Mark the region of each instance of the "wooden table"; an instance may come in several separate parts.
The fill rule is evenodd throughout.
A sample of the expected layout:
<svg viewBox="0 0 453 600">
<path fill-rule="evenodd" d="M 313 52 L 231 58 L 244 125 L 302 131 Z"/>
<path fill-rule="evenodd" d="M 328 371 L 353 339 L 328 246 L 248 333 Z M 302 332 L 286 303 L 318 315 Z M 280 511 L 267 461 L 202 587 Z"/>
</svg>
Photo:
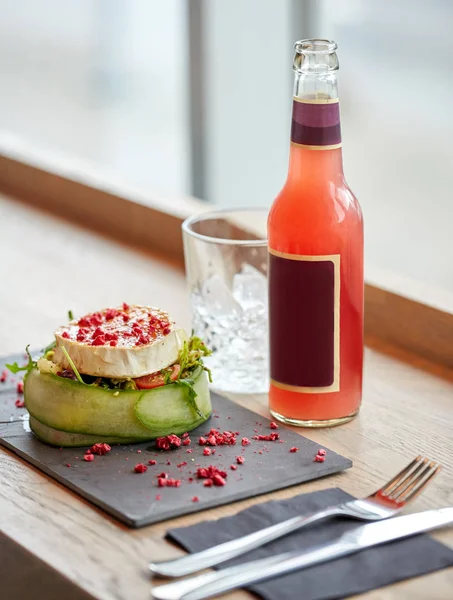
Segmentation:
<svg viewBox="0 0 453 600">
<path fill-rule="evenodd" d="M 148 599 L 151 585 L 146 568 L 147 561 L 176 556 L 182 552 L 164 541 L 162 536 L 168 528 L 233 514 L 254 503 L 268 500 L 267 495 L 136 530 L 126 528 L 7 451 L 0 448 L 0 587 L 0 597 L 5 600 L 21 600 L 32 596 L 39 600 L 97 598 L 108 600 Z M 1 196 L 0 201 L 0 353 L 17 352 L 29 342 L 33 347 L 49 341 L 54 328 L 65 320 L 68 308 L 80 314 L 96 308 L 128 300 L 159 305 L 169 310 L 183 326 L 190 322 L 183 273 L 175 266 L 158 257 L 142 254 Z M 366 350 L 364 404 L 359 417 L 346 425 L 328 430 L 304 431 L 304 435 L 353 459 L 354 467 L 348 472 L 274 493 L 271 498 L 277 499 L 332 486 L 338 486 L 355 495 L 364 495 L 375 489 L 417 454 L 422 453 L 440 461 L 444 468 L 431 486 L 410 508 L 414 511 L 453 504 L 453 374 L 400 353 L 392 348 Z M 415 599 L 453 598 L 453 568 L 365 594 L 364 599 L 408 598 Z M 234 398 L 263 415 L 267 414 L 265 396 Z M 434 536 L 453 547 L 453 534 L 452 530 Z M 230 598 L 251 598 L 246 592 L 235 592 Z"/>
</svg>

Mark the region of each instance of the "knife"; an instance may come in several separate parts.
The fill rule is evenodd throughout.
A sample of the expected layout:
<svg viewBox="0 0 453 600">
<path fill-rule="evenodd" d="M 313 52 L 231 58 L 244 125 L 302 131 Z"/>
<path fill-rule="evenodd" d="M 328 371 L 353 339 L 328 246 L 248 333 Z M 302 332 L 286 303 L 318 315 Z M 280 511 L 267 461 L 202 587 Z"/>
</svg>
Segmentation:
<svg viewBox="0 0 453 600">
<path fill-rule="evenodd" d="M 275 577 L 297 570 L 359 552 L 367 548 L 445 526 L 453 523 L 453 506 L 441 509 L 431 510 L 364 525 L 355 528 L 344 533 L 336 540 L 303 552 L 296 551 L 288 552 L 271 557 L 256 560 L 222 570 L 218 572 L 204 574 L 168 584 L 161 585 L 152 589 L 153 598 L 157 600 L 203 600 L 223 593 L 230 590 Z"/>
</svg>

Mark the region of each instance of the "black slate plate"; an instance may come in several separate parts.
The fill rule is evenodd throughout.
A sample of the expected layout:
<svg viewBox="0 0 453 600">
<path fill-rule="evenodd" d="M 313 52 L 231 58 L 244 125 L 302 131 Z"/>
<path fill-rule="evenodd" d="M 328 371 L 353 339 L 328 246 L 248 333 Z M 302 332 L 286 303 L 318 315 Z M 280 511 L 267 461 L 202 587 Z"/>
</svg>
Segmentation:
<svg viewBox="0 0 453 600">
<path fill-rule="evenodd" d="M 58 449 L 43 444 L 30 433 L 24 410 L 16 408 L 14 404 L 17 398 L 16 385 L 10 379 L 0 387 L 0 443 L 33 465 L 131 527 L 139 527 L 287 487 L 338 472 L 353 466 L 351 461 L 329 450 L 324 463 L 313 462 L 319 445 L 282 426 L 278 430 L 283 443 L 252 440 L 253 435 L 270 433 L 269 420 L 212 392 L 214 413 L 209 421 L 190 434 L 192 445 L 167 452 L 157 451 L 153 443 L 116 446 L 106 456 L 98 456 L 91 462 L 83 461 L 84 449 Z M 198 437 L 206 433 L 211 427 L 240 432 L 237 445 L 217 447 L 215 456 L 203 456 L 203 447 L 197 445 Z M 228 471 L 227 484 L 223 487 L 205 488 L 195 475 L 197 467 L 212 464 Z M 163 471 L 183 482 L 179 488 L 157 488 L 157 475 Z M 233 471 L 229 467 L 236 462 L 235 457 L 242 454 L 247 462 Z M 136 463 L 146 463 L 149 470 L 142 474 L 134 473 Z M 9 357 L 0 361 L 0 373 L 5 362 L 24 359 L 20 357 Z M 250 438 L 251 445 L 244 447 L 239 443 L 243 436 Z M 289 449 L 294 446 L 299 447 L 299 452 L 290 453 Z M 154 466 L 147 465 L 150 458 L 158 462 Z M 179 466 L 183 461 L 188 465 Z"/>
</svg>

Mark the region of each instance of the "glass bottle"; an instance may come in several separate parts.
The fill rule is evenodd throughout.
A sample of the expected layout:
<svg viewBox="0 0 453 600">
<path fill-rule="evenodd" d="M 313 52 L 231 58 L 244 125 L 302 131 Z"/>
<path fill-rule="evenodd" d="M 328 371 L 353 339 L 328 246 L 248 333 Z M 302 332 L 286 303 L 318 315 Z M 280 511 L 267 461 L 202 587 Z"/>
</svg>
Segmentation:
<svg viewBox="0 0 453 600">
<path fill-rule="evenodd" d="M 276 419 L 293 425 L 317 427 L 341 424 L 353 418 L 359 411 L 362 393 L 363 339 L 363 224 L 360 205 L 345 181 L 343 170 L 337 76 L 339 66 L 335 42 L 322 39 L 310 39 L 296 42 L 293 68 L 295 76 L 289 169 L 285 185 L 273 204 L 268 218 L 270 338 L 270 411 Z"/>
</svg>

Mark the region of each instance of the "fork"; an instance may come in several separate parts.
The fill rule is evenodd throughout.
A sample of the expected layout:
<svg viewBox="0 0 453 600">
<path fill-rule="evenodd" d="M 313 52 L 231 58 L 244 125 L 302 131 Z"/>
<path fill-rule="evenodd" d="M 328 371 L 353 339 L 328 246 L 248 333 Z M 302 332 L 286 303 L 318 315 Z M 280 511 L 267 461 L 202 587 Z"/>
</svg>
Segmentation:
<svg viewBox="0 0 453 600">
<path fill-rule="evenodd" d="M 417 456 L 414 460 L 387 483 L 374 493 L 363 499 L 352 500 L 339 505 L 333 506 L 308 516 L 298 516 L 257 531 L 247 535 L 207 549 L 203 551 L 185 556 L 174 560 L 149 563 L 149 568 L 152 573 L 164 577 L 181 577 L 218 564 L 243 554 L 298 530 L 308 525 L 325 520 L 332 517 L 347 517 L 364 521 L 376 521 L 389 518 L 397 514 L 422 491 L 431 479 L 438 473 L 441 468 L 439 464 L 425 457 Z"/>
</svg>

